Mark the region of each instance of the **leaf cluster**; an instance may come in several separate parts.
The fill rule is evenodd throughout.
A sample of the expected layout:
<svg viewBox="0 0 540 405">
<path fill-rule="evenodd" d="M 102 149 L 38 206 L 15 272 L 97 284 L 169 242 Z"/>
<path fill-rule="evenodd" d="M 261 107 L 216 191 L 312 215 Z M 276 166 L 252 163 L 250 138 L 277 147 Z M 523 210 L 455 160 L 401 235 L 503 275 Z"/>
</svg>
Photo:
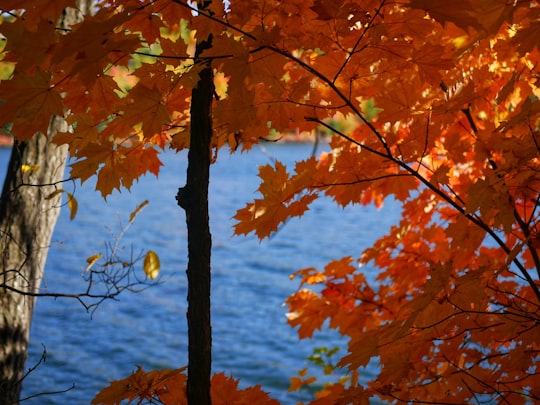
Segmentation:
<svg viewBox="0 0 540 405">
<path fill-rule="evenodd" d="M 539 209 L 540 174 L 539 32 L 540 6 L 537 1 L 477 0 L 341 1 L 321 0 L 277 1 L 237 0 L 212 2 L 202 11 L 186 0 L 102 0 L 97 13 L 66 32 L 55 27 L 62 9 L 75 2 L 59 0 L 47 9 L 42 1 L 3 1 L 0 30 L 6 41 L 1 61 L 15 67 L 10 80 L 1 81 L 0 126 L 9 125 L 19 141 L 46 129 L 51 114 L 65 115 L 71 130 L 55 136 L 55 142 L 68 145 L 74 160 L 71 175 L 83 181 L 97 173 L 97 187 L 105 196 L 122 187 L 129 188 L 140 175 L 159 172 L 158 150 L 168 145 L 177 149 L 188 148 L 190 90 L 197 85 L 202 67 L 211 66 L 216 80 L 212 148 L 247 149 L 271 132 L 323 130 L 333 134 L 329 153 L 297 163 L 292 174 L 280 163 L 260 168 L 261 196 L 238 211 L 236 233 L 267 237 L 292 217 L 302 215 L 316 197 L 327 196 L 339 205 L 383 203 L 391 197 L 403 205 L 401 221 L 358 257 L 332 261 L 322 270 L 310 268 L 296 272 L 303 285 L 289 300 L 289 322 L 305 338 L 326 323 L 350 339 L 348 349 L 338 364 L 350 372 L 351 378 L 328 385 L 313 403 L 365 403 L 375 396 L 395 402 L 467 403 L 488 400 L 516 404 L 540 399 L 538 330 L 540 305 Z M 380 359 L 380 373 L 365 385 L 355 377 L 373 359 Z M 212 46 L 195 56 L 195 40 L 211 35 Z M 367 280 L 365 268 L 377 270 L 376 280 Z"/>
<path fill-rule="evenodd" d="M 187 378 L 185 374 L 186 367 L 173 370 L 154 370 L 146 372 L 139 365 L 136 370 L 127 378 L 120 380 L 112 381 L 109 386 L 100 391 L 92 401 L 92 405 L 119 405 L 126 400 L 130 403 L 136 400 L 139 404 L 144 403 L 170 405 L 187 405 L 186 388 Z M 221 405 L 232 404 L 249 404 L 278 405 L 277 401 L 270 398 L 267 393 L 261 390 L 260 386 L 249 387 L 245 389 L 238 388 L 238 380 L 228 377 L 223 373 L 213 374 L 211 392 L 213 404 Z"/>
</svg>

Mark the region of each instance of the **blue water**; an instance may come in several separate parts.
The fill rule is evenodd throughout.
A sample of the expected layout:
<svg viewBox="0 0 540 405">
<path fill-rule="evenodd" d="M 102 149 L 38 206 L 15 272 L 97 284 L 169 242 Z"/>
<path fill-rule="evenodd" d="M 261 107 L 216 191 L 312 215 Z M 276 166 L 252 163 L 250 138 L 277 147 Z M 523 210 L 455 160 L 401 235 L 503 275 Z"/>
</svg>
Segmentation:
<svg viewBox="0 0 540 405">
<path fill-rule="evenodd" d="M 185 269 L 187 260 L 185 216 L 175 201 L 176 190 L 185 183 L 186 155 L 169 152 L 161 156 L 165 164 L 158 178 L 146 175 L 129 192 L 115 193 L 104 201 L 90 180 L 84 184 L 67 184 L 66 189 L 74 194 L 80 204 L 77 218 L 70 222 L 68 209 L 63 209 L 55 231 L 42 287 L 48 292 L 83 292 L 86 286 L 81 276 L 88 256 L 104 251 L 104 244 L 113 240 L 127 220 L 130 212 L 144 199 L 151 202 L 138 216 L 121 243 L 128 258 L 132 248 L 135 254 L 151 249 L 157 252 L 161 261 L 161 284 L 136 294 L 124 293 L 115 301 L 104 302 L 91 317 L 74 299 L 39 298 L 34 316 L 27 369 L 37 363 L 45 346 L 47 353 L 46 361 L 28 376 L 24 382 L 23 397 L 49 391 L 69 390 L 62 394 L 40 396 L 26 401 L 27 405 L 56 404 L 88 404 L 97 392 L 111 380 L 126 377 L 139 365 L 146 369 L 179 367 L 187 364 L 186 285 Z M 342 209 L 328 199 L 317 200 L 303 218 L 291 220 L 273 237 L 260 243 L 255 236 L 239 237 L 233 235 L 234 212 L 257 196 L 257 166 L 277 158 L 288 164 L 291 171 L 294 160 L 310 157 L 312 146 L 304 144 L 267 144 L 248 153 L 231 155 L 222 151 L 211 173 L 210 212 L 213 241 L 212 266 L 213 370 L 226 372 L 241 380 L 241 387 L 259 384 L 285 405 L 312 398 L 309 392 L 288 393 L 289 378 L 311 363 L 306 360 L 316 346 L 343 347 L 346 342 L 334 332 L 324 331 L 307 340 L 298 340 L 296 332 L 286 324 L 284 300 L 299 287 L 296 280 L 290 281 L 289 275 L 299 269 L 312 266 L 322 268 L 328 261 L 350 255 L 356 257 L 397 220 L 399 211 L 392 202 L 379 211 L 372 207 L 354 206 Z M 9 151 L 0 149 L 0 177 L 4 175 Z"/>
</svg>

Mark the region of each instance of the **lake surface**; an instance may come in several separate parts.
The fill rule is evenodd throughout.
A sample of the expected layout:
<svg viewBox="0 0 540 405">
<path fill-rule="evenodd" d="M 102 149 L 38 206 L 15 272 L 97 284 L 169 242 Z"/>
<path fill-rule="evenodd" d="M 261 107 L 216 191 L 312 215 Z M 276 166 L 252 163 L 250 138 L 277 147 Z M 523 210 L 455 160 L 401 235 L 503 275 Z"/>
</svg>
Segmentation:
<svg viewBox="0 0 540 405">
<path fill-rule="evenodd" d="M 135 207 L 147 198 L 150 203 L 138 216 L 121 243 L 128 255 L 132 248 L 137 253 L 151 249 L 157 252 L 161 261 L 161 284 L 136 294 L 123 293 L 117 301 L 105 301 L 92 316 L 74 299 L 39 298 L 34 316 L 27 369 L 37 363 L 45 346 L 48 359 L 25 379 L 23 397 L 49 391 L 70 390 L 62 394 L 41 396 L 29 400 L 24 404 L 88 404 L 98 391 L 112 380 L 126 377 L 140 364 L 144 369 L 181 367 L 187 363 L 186 281 L 187 245 L 184 212 L 176 205 L 175 196 L 179 187 L 185 184 L 186 155 L 167 152 L 160 157 L 165 164 L 157 180 L 153 175 L 144 177 L 128 191 L 116 192 L 105 201 L 94 189 L 93 179 L 84 184 L 67 184 L 66 189 L 74 194 L 80 206 L 75 221 L 69 221 L 69 210 L 63 209 L 55 231 L 42 287 L 48 292 L 83 292 L 86 286 L 81 274 L 86 266 L 86 258 L 104 250 L 104 244 L 113 240 Z M 337 333 L 325 331 L 316 334 L 313 339 L 299 341 L 295 331 L 286 324 L 284 300 L 299 287 L 297 281 L 289 279 L 289 275 L 299 269 L 312 266 L 321 268 L 331 260 L 350 255 L 356 257 L 399 218 L 398 205 L 390 202 L 379 211 L 373 207 L 353 206 L 343 209 L 327 198 L 317 200 L 303 218 L 291 220 L 271 238 L 260 243 L 254 235 L 243 237 L 233 235 L 233 214 L 258 195 L 258 165 L 270 163 L 274 157 L 288 164 L 291 172 L 293 161 L 310 157 L 312 144 L 266 144 L 247 153 L 231 155 L 223 150 L 211 172 L 210 213 L 213 242 L 212 262 L 213 372 L 224 371 L 239 379 L 242 387 L 259 384 L 285 405 L 312 398 L 307 390 L 288 394 L 289 378 L 310 364 L 307 359 L 316 347 L 343 347 L 346 343 Z M 0 148 L 0 175 L 3 180 L 10 150 Z"/>
</svg>

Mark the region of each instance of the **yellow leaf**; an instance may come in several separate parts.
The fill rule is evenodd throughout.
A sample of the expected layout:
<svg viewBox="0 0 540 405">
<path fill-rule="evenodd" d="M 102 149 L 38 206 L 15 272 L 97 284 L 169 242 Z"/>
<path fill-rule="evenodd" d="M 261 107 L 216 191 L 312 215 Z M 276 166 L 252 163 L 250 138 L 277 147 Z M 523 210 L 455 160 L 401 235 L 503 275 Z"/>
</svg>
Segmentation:
<svg viewBox="0 0 540 405">
<path fill-rule="evenodd" d="M 39 170 L 40 166 L 32 166 L 24 164 L 20 166 L 23 173 L 31 172 L 35 172 Z"/>
<path fill-rule="evenodd" d="M 65 191 L 62 189 L 58 189 L 56 190 L 44 198 L 47 200 L 49 200 L 53 198 L 59 194 L 60 194 Z M 24 172 L 24 169 L 23 170 Z"/>
<path fill-rule="evenodd" d="M 158 276 L 160 269 L 160 263 L 158 255 L 153 251 L 149 250 L 146 255 L 144 259 L 143 269 L 148 278 L 154 279 Z"/>
<path fill-rule="evenodd" d="M 88 264 L 84 272 L 86 272 L 103 256 L 100 252 L 99 254 L 93 255 L 87 258 L 86 260 Z"/>
<path fill-rule="evenodd" d="M 74 219 L 77 213 L 78 209 L 78 203 L 74 196 L 70 193 L 66 192 L 67 197 L 67 201 L 68 207 L 70 211 L 70 220 Z"/>
<path fill-rule="evenodd" d="M 70 210 L 70 220 L 74 219 L 77 213 L 78 209 L 78 203 L 74 196 L 70 193 L 62 189 L 58 189 L 53 192 L 44 198 L 47 200 L 49 200 L 62 193 L 65 192 L 67 196 L 67 203 L 68 207 Z"/>
<path fill-rule="evenodd" d="M 143 202 L 138 205 L 134 211 L 130 214 L 129 220 L 130 224 L 134 219 L 147 204 L 148 206 L 149 201 L 148 200 L 144 200 Z"/>
</svg>

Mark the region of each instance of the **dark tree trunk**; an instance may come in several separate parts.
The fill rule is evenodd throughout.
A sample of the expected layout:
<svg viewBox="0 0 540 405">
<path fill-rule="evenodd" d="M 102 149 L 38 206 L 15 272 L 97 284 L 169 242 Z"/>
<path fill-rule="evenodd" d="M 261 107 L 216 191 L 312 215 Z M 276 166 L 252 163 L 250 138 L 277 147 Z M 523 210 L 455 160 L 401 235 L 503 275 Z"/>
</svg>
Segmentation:
<svg viewBox="0 0 540 405">
<path fill-rule="evenodd" d="M 31 320 L 36 298 L 42 278 L 50 242 L 60 209 L 61 201 L 61 194 L 48 198 L 56 189 L 61 188 L 67 154 L 67 147 L 58 147 L 49 141 L 56 131 L 68 129 L 65 122 L 61 117 L 52 117 L 47 136 L 38 133 L 28 141 L 14 144 L 0 200 L 0 371 L 0 405 L 18 404 L 21 390 L 29 339 Z M 61 23 L 64 28 L 80 20 L 80 13 L 75 10 L 67 10 Z M 90 12 L 91 2 L 87 0 L 78 0 L 80 12 Z M 23 172 L 23 165 L 36 169 Z"/>
<path fill-rule="evenodd" d="M 200 80 L 197 87 L 192 91 L 191 110 L 191 127 L 186 186 L 180 189 L 177 196 L 178 204 L 185 210 L 188 234 L 188 265 L 187 269 L 188 287 L 188 364 L 187 397 L 189 405 L 211 405 L 210 390 L 211 366 L 211 343 L 210 295 L 211 277 L 210 265 L 211 247 L 211 237 L 209 225 L 208 202 L 209 173 L 211 161 L 211 148 L 212 126 L 211 107 L 214 90 L 212 68 L 207 67 L 200 74 Z M 198 55 L 210 42 L 197 45 Z"/>
</svg>

